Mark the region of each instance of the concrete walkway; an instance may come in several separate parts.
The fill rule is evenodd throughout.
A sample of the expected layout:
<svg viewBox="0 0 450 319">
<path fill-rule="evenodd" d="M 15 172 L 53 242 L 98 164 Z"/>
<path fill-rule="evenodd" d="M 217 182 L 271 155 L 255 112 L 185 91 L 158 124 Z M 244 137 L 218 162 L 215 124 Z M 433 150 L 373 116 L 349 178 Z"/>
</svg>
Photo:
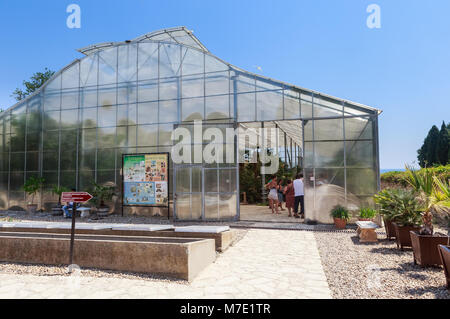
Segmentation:
<svg viewBox="0 0 450 319">
<path fill-rule="evenodd" d="M 244 238 L 217 258 L 216 262 L 203 271 L 191 284 L 161 280 L 89 277 L 81 275 L 77 276 L 39 276 L 2 273 L 0 264 L 0 298 L 256 298 L 332 298 L 323 269 L 313 233 L 305 231 L 251 229 Z"/>
</svg>

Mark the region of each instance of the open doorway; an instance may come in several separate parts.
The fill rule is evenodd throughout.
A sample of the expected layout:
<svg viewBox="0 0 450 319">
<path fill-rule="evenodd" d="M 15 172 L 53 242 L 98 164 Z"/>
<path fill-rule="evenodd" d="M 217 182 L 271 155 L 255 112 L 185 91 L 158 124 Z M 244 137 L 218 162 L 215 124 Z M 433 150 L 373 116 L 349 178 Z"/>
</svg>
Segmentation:
<svg viewBox="0 0 450 319">
<path fill-rule="evenodd" d="M 265 186 L 271 179 L 272 175 L 276 175 L 282 190 L 288 185 L 289 181 L 293 181 L 298 173 L 303 173 L 303 124 L 301 120 L 286 120 L 282 121 L 252 122 L 239 123 L 239 127 L 244 134 L 240 133 L 238 141 L 241 158 L 239 168 L 240 212 L 240 221 L 279 222 L 302 223 L 303 219 L 289 217 L 289 210 L 286 206 L 287 199 L 285 195 L 280 192 L 279 210 L 280 214 L 273 214 L 268 199 L 269 190 Z M 268 163 L 261 151 L 267 148 L 267 154 L 278 161 L 278 165 L 271 172 L 260 168 Z"/>
</svg>

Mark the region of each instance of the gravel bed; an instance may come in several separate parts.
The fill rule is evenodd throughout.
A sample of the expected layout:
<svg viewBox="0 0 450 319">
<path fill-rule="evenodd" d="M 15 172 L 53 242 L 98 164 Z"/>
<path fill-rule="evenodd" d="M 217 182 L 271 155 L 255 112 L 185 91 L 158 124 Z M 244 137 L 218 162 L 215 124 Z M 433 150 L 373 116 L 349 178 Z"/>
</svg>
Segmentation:
<svg viewBox="0 0 450 319">
<path fill-rule="evenodd" d="M 445 287 L 445 277 L 442 267 L 429 267 L 423 268 L 414 264 L 412 250 L 399 251 L 394 241 L 388 241 L 382 234 L 378 243 L 360 243 L 355 232 L 349 233 L 342 232 L 338 233 L 332 232 L 314 232 L 322 263 L 333 298 L 348 299 L 450 299 L 450 293 Z"/>
</svg>

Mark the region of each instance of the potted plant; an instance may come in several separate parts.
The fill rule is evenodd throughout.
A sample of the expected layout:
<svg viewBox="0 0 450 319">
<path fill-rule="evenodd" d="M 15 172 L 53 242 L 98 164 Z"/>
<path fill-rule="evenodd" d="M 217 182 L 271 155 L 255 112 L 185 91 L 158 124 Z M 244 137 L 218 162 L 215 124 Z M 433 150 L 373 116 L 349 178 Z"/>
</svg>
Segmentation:
<svg viewBox="0 0 450 319">
<path fill-rule="evenodd" d="M 416 231 L 420 230 L 421 220 L 421 209 L 420 204 L 417 198 L 417 193 L 413 190 L 399 190 L 393 197 L 394 205 L 393 212 L 391 216 L 391 220 L 395 230 L 396 234 L 397 247 L 403 250 L 404 247 L 412 247 L 410 231 Z"/>
<path fill-rule="evenodd" d="M 67 192 L 70 190 L 67 188 L 62 186 L 54 185 L 51 190 L 51 193 L 58 196 L 58 204 L 52 208 L 52 213 L 55 217 L 56 216 L 62 215 L 62 210 L 61 197 L 63 192 Z"/>
<path fill-rule="evenodd" d="M 396 203 L 397 205 L 396 197 L 399 191 L 398 189 L 390 189 L 388 188 L 381 191 L 374 196 L 374 201 L 378 204 L 379 208 L 380 215 L 382 216 L 386 232 L 387 239 L 390 240 L 393 238 L 396 239 L 396 234 L 395 229 L 393 223 L 395 220 L 394 214 L 395 216 Z"/>
<path fill-rule="evenodd" d="M 91 201 L 94 203 L 97 209 L 97 215 L 102 216 L 108 215 L 110 208 L 104 203 L 111 200 L 115 194 L 116 185 L 108 183 L 103 185 L 98 184 L 94 182 L 93 187 L 92 195 L 93 197 Z"/>
<path fill-rule="evenodd" d="M 331 211 L 330 215 L 333 217 L 336 228 L 341 229 L 345 229 L 347 223 L 350 218 L 348 209 L 340 205 L 336 205 Z"/>
<path fill-rule="evenodd" d="M 358 220 L 361 221 L 373 221 L 377 214 L 377 212 L 375 209 L 371 208 L 361 208 L 360 207 Z"/>
<path fill-rule="evenodd" d="M 419 198 L 423 204 L 422 222 L 423 224 L 419 231 L 411 231 L 410 234 L 413 251 L 414 263 L 422 266 L 441 265 L 442 261 L 439 254 L 439 245 L 449 245 L 450 237 L 445 235 L 441 236 L 434 235 L 433 222 L 433 214 L 446 217 L 450 215 L 450 189 L 449 182 L 438 178 L 428 168 L 421 171 L 415 170 L 406 166 L 407 172 L 406 182 L 419 193 Z"/>
<path fill-rule="evenodd" d="M 438 247 L 441 260 L 441 262 L 444 268 L 444 272 L 446 279 L 446 285 L 447 289 L 450 289 L 450 246 L 439 245 Z"/>
<path fill-rule="evenodd" d="M 44 178 L 40 177 L 35 177 L 31 176 L 25 183 L 23 187 L 24 191 L 29 195 L 31 196 L 31 202 L 29 202 L 27 206 L 28 212 L 33 214 L 36 213 L 37 209 L 37 204 L 34 204 L 34 200 L 35 196 L 40 190 L 44 183 Z"/>
</svg>

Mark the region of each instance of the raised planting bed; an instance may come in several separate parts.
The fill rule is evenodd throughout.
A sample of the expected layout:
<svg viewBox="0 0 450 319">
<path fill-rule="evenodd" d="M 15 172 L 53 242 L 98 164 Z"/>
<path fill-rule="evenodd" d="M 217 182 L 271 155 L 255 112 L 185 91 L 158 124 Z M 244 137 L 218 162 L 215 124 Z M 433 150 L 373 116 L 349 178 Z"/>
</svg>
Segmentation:
<svg viewBox="0 0 450 319">
<path fill-rule="evenodd" d="M 448 241 L 448 236 L 437 236 L 421 235 L 415 231 L 410 231 L 410 235 L 412 244 L 413 252 L 414 263 L 423 266 L 442 265 L 442 261 L 440 257 L 438 245 L 447 245 Z"/>
<path fill-rule="evenodd" d="M 172 225 L 146 224 L 117 224 L 95 223 L 76 223 L 76 234 L 114 235 L 125 236 L 140 236 L 163 237 L 188 238 L 197 238 L 214 239 L 216 250 L 222 252 L 228 248 L 232 242 L 234 234 L 234 230 L 230 230 L 228 225 L 226 229 L 221 226 L 202 226 L 176 227 Z M 55 233 L 70 234 L 71 223 L 39 222 L 35 223 L 25 222 L 17 222 L 9 223 L 5 222 L 0 224 L 0 231 L 17 232 Z"/>
<path fill-rule="evenodd" d="M 74 246 L 74 254 L 73 263 L 83 267 L 132 272 L 156 274 L 191 281 L 206 267 L 216 259 L 215 245 L 213 239 L 176 238 L 133 236 L 77 235 Z M 6 232 L 0 232 L 0 261 L 8 262 L 31 263 L 54 265 L 68 264 L 69 260 L 70 236 L 66 234 L 36 233 Z"/>
<path fill-rule="evenodd" d="M 403 226 L 398 224 L 394 222 L 395 223 L 392 223 L 395 229 L 396 234 L 396 238 L 397 248 L 400 248 L 402 251 L 404 247 L 412 247 L 411 237 L 410 235 L 410 231 L 417 231 L 417 233 L 420 229 L 420 227 L 416 226 Z"/>
</svg>

